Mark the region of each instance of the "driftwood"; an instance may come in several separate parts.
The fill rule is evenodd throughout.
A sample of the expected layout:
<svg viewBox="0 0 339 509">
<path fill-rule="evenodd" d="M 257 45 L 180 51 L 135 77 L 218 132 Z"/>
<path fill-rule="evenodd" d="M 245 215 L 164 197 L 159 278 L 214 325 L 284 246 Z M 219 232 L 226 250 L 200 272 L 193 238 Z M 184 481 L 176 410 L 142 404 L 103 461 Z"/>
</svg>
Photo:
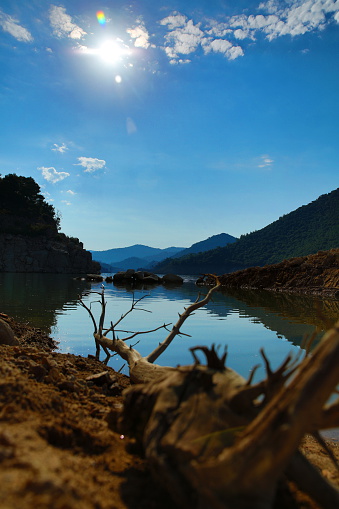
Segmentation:
<svg viewBox="0 0 339 509">
<path fill-rule="evenodd" d="M 197 308 L 205 304 L 219 285 L 218 281 L 205 298 L 189 306 L 181 316 L 166 339 L 147 357 L 142 357 L 138 352 L 115 337 L 111 340 L 98 328 L 94 335 L 97 345 L 117 352 L 128 362 L 132 380 L 139 383 L 125 391 L 124 409 L 119 421 L 120 433 L 134 437 L 142 447 L 154 475 L 169 492 L 179 507 L 203 509 L 269 509 L 274 507 L 278 490 L 287 478 L 292 480 L 324 509 L 339 508 L 339 490 L 324 479 L 297 449 L 306 433 L 318 434 L 318 430 L 339 426 L 339 401 L 326 408 L 326 402 L 339 383 L 339 324 L 328 332 L 313 352 L 300 362 L 288 357 L 276 371 L 272 371 L 263 351 L 267 376 L 264 381 L 251 386 L 251 378 L 247 381 L 225 365 L 226 353 L 220 359 L 214 348 L 198 347 L 191 349 L 195 359 L 194 365 L 176 368 L 166 368 L 151 364 L 179 333 L 184 320 Z M 196 353 L 200 349 L 206 357 L 207 366 L 200 365 Z M 113 335 L 116 327 L 111 324 Z"/>
</svg>

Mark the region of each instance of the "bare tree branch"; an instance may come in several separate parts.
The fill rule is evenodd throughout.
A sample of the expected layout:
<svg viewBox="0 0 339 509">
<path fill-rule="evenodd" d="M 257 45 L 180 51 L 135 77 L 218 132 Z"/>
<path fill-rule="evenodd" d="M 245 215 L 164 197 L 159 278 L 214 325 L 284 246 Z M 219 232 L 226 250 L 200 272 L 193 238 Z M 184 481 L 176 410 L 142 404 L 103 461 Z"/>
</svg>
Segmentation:
<svg viewBox="0 0 339 509">
<path fill-rule="evenodd" d="M 208 303 L 211 298 L 213 293 L 219 289 L 221 285 L 217 277 L 218 276 L 213 276 L 216 282 L 215 286 L 210 289 L 205 297 L 201 300 L 197 299 L 194 303 L 187 307 L 182 314 L 179 314 L 179 318 L 175 325 L 173 326 L 172 330 L 162 343 L 145 358 L 149 363 L 153 363 L 166 349 L 171 343 L 176 336 L 182 334 L 180 329 L 187 318 L 192 315 L 195 310 L 200 308 L 204 306 Z"/>
</svg>

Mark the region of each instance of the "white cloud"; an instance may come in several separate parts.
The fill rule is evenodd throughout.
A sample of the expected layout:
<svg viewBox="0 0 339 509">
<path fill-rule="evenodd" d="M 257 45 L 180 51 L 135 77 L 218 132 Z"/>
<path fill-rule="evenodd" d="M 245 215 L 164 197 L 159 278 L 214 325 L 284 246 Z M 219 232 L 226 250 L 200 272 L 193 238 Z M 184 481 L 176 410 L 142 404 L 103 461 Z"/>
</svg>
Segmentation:
<svg viewBox="0 0 339 509">
<path fill-rule="evenodd" d="M 175 59 L 179 58 L 179 55 L 187 55 L 196 51 L 199 45 L 203 42 L 204 36 L 204 32 L 200 28 L 200 24 L 194 25 L 192 20 L 185 21 L 185 25 L 179 27 L 173 23 L 169 23 L 169 27 L 176 26 L 166 34 L 165 39 L 166 43 L 164 50 L 170 59 Z M 165 24 L 163 19 L 161 24 Z"/>
<path fill-rule="evenodd" d="M 216 39 L 212 40 L 205 40 L 203 43 L 205 53 L 208 53 L 212 51 L 221 53 L 230 60 L 233 60 L 241 56 L 243 56 L 244 52 L 240 46 L 234 46 L 230 41 L 223 39 Z"/>
<path fill-rule="evenodd" d="M 82 166 L 86 169 L 84 171 L 89 173 L 94 172 L 105 167 L 106 163 L 106 161 L 95 158 L 85 157 L 78 157 L 78 161 L 80 161 L 80 162 L 76 164 Z"/>
<path fill-rule="evenodd" d="M 208 20 L 208 27 L 202 27 L 202 23 L 194 23 L 192 19 L 189 20 L 186 16 L 177 13 L 161 20 L 160 24 L 167 26 L 168 32 L 165 36 L 165 45 L 163 48 L 169 59 L 171 64 L 185 63 L 189 63 L 191 60 L 181 58 L 182 55 L 189 55 L 196 52 L 200 46 L 206 55 L 211 52 L 222 53 L 227 59 L 232 60 L 243 55 L 243 49 L 239 46 L 235 46 L 228 40 L 220 37 L 226 34 L 232 34 L 233 32 L 226 23 L 220 24 L 212 20 Z M 239 38 L 241 37 L 240 31 L 238 32 Z"/>
<path fill-rule="evenodd" d="M 134 28 L 130 28 L 126 30 L 126 31 L 134 41 L 134 45 L 135 47 L 139 47 L 147 49 L 150 45 L 149 38 L 149 34 L 144 25 L 142 22 L 139 22 L 139 25 Z"/>
<path fill-rule="evenodd" d="M 17 20 L 6 14 L 0 10 L 0 25 L 4 31 L 10 34 L 20 42 L 32 42 L 33 38 L 30 32 L 25 28 L 19 24 Z"/>
<path fill-rule="evenodd" d="M 61 202 L 68 206 L 72 205 L 71 204 L 70 202 L 66 200 L 62 200 Z"/>
<path fill-rule="evenodd" d="M 268 2 L 259 4 L 259 8 L 269 13 L 269 16 L 249 16 L 247 19 L 249 26 L 254 29 L 262 29 L 268 39 L 272 40 L 277 37 L 285 35 L 295 36 L 304 34 L 313 30 L 323 30 L 326 25 L 328 15 L 333 14 L 334 19 L 337 20 L 339 9 L 339 4 L 338 0 L 292 0 L 287 7 L 283 8 L 281 3 L 276 0 L 269 0 Z"/>
<path fill-rule="evenodd" d="M 63 153 L 67 150 L 68 150 L 68 148 L 63 142 L 62 145 L 59 145 L 54 143 L 53 146 L 55 147 L 50 150 L 58 152 Z"/>
<path fill-rule="evenodd" d="M 179 13 L 176 13 L 161 20 L 160 19 L 160 24 L 163 25 L 168 25 L 168 28 L 171 30 L 185 25 L 187 18 L 186 16 Z"/>
<path fill-rule="evenodd" d="M 274 162 L 274 160 L 269 157 L 271 156 L 267 155 L 262 155 L 260 158 L 260 164 L 258 164 L 258 168 L 270 168 Z"/>
<path fill-rule="evenodd" d="M 290 0 L 283 2 L 280 0 L 270 0 L 259 4 L 258 10 L 263 12 L 259 14 L 241 14 L 230 17 L 227 21 L 219 22 L 215 20 L 209 20 L 209 29 L 204 31 L 206 35 L 222 38 L 226 36 L 229 41 L 233 36 L 235 39 L 242 40 L 248 39 L 255 40 L 256 36 L 261 33 L 270 41 L 278 37 L 289 35 L 293 37 L 317 30 L 323 30 L 330 21 L 330 16 L 339 23 L 339 0 Z M 232 50 L 234 56 L 239 56 L 243 54 L 240 49 Z"/>
<path fill-rule="evenodd" d="M 66 172 L 57 172 L 55 168 L 53 167 L 40 167 L 37 169 L 42 171 L 42 173 L 43 177 L 49 182 L 53 183 L 53 184 L 58 182 L 70 176 L 70 174 Z"/>
<path fill-rule="evenodd" d="M 87 34 L 85 31 L 77 25 L 72 22 L 71 16 L 66 13 L 66 9 L 64 7 L 52 5 L 50 9 L 50 23 L 53 29 L 54 34 L 58 37 L 64 37 L 66 36 L 72 39 L 80 39 Z"/>
<path fill-rule="evenodd" d="M 71 190 L 67 190 L 66 193 L 71 194 L 69 195 L 73 196 L 77 194 L 75 192 Z"/>
</svg>

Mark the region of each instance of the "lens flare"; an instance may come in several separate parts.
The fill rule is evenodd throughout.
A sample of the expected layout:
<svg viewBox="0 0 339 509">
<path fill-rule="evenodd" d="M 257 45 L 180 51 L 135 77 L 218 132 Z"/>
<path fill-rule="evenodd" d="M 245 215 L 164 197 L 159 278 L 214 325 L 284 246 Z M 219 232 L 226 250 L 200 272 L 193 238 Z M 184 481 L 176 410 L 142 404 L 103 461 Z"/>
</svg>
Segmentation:
<svg viewBox="0 0 339 509">
<path fill-rule="evenodd" d="M 98 11 L 96 14 L 98 22 L 100 23 L 98 24 L 105 25 L 106 21 L 105 15 L 103 11 Z"/>
</svg>

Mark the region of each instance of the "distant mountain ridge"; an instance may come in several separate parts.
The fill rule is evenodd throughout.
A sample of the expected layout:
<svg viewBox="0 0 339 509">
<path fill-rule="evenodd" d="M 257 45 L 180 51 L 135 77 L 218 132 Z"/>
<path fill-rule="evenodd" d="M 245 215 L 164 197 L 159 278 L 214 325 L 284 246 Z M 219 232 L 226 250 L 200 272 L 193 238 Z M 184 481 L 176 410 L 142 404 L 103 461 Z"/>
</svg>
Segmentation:
<svg viewBox="0 0 339 509">
<path fill-rule="evenodd" d="M 159 273 L 172 272 L 179 274 L 197 274 L 210 272 L 221 274 L 249 267 L 278 263 L 286 259 L 303 256 L 316 253 L 322 250 L 328 250 L 339 247 L 339 188 L 329 193 L 322 195 L 317 199 L 287 214 L 260 230 L 241 236 L 239 240 L 224 247 L 215 249 L 199 254 L 189 254 L 183 257 L 168 260 L 158 264 L 153 268 Z"/>
<path fill-rule="evenodd" d="M 141 267 L 145 268 L 152 265 L 181 251 L 186 248 L 180 247 L 170 247 L 163 249 L 150 247 L 145 245 L 137 244 L 131 246 L 100 251 L 90 251 L 94 260 L 111 266 L 116 269 L 125 270 L 129 268 L 133 268 L 135 269 Z"/>
<path fill-rule="evenodd" d="M 193 253 L 200 253 L 218 247 L 222 247 L 237 240 L 237 238 L 225 233 L 221 233 L 210 237 L 202 241 L 195 243 L 188 248 L 176 247 L 170 247 L 163 249 L 137 244 L 122 248 L 117 248 L 101 251 L 91 251 L 93 259 L 103 264 L 103 268 L 106 272 L 110 268 L 112 272 L 116 272 L 117 270 L 138 269 L 138 268 L 151 269 L 160 262 L 164 260 L 187 255 Z"/>
</svg>

